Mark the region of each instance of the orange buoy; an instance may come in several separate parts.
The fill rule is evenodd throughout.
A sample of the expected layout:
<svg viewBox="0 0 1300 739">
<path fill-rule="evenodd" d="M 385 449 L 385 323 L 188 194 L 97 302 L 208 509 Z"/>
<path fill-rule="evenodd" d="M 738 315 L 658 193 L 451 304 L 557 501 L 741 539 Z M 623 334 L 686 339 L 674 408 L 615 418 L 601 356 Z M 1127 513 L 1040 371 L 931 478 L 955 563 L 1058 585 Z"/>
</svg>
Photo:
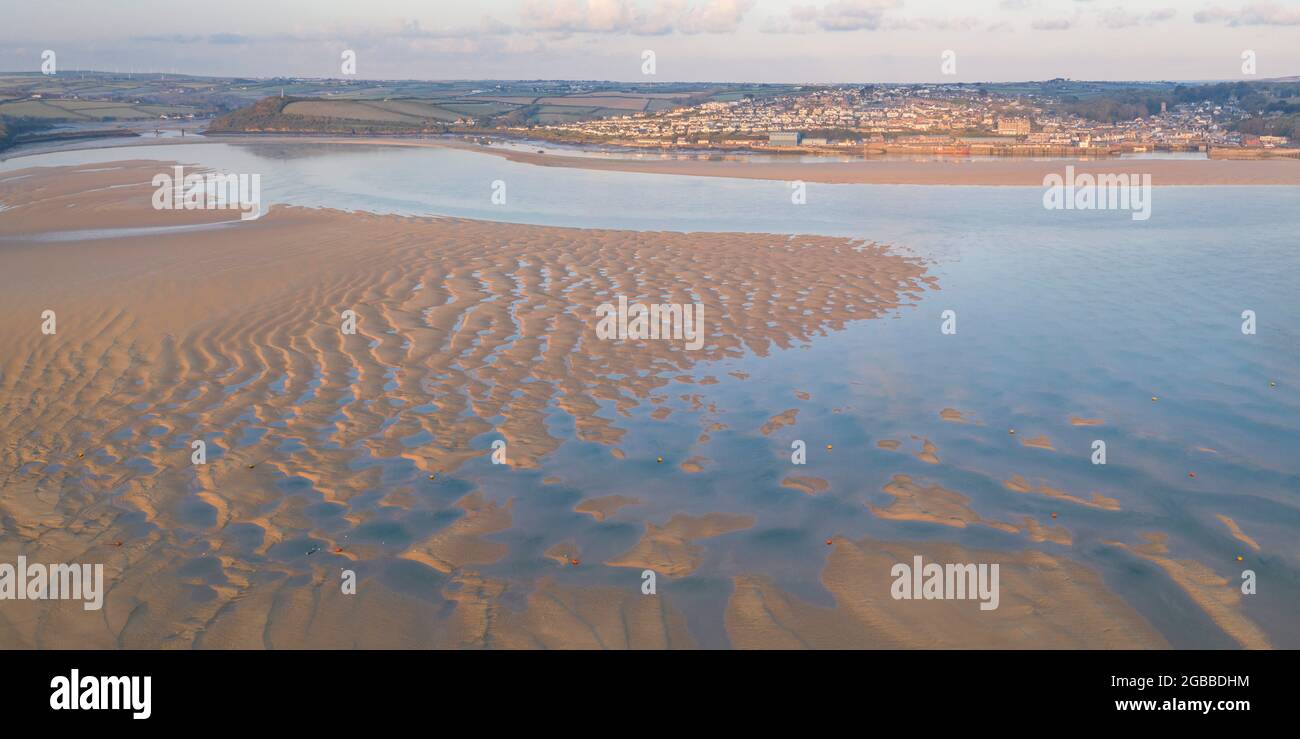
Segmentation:
<svg viewBox="0 0 1300 739">
<path fill-rule="evenodd" d="M 1188 474 L 1189 478 L 1195 478 L 1196 476 L 1197 475 L 1193 472 L 1189 472 Z"/>
<path fill-rule="evenodd" d="M 1056 519 L 1057 517 L 1057 513 L 1055 512 L 1053 512 L 1050 514 L 1052 519 Z"/>
<path fill-rule="evenodd" d="M 826 447 L 829 451 L 830 450 L 833 448 L 832 444 L 827 444 Z"/>
<path fill-rule="evenodd" d="M 571 560 L 571 564 L 574 566 L 578 566 L 580 563 L 579 559 L 575 558 Z"/>
<path fill-rule="evenodd" d="M 831 539 L 827 539 L 825 543 L 826 543 L 827 546 L 831 546 L 833 544 L 833 540 Z"/>
</svg>

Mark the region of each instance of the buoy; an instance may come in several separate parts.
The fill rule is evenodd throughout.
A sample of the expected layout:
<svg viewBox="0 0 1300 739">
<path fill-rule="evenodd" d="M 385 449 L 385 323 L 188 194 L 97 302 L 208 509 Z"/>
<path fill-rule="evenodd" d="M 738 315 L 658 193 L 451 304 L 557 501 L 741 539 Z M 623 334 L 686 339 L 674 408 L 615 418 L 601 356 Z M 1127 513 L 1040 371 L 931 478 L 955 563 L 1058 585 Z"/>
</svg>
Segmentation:
<svg viewBox="0 0 1300 739">
<path fill-rule="evenodd" d="M 571 559 L 571 564 L 574 566 L 578 566 L 580 563 L 579 559 L 575 558 Z"/>
<path fill-rule="evenodd" d="M 1014 428 L 1008 430 L 1010 435 L 1014 435 L 1016 432 Z"/>
<path fill-rule="evenodd" d="M 825 543 L 826 543 L 827 546 L 831 546 L 833 544 L 833 540 L 831 539 L 827 539 Z"/>
<path fill-rule="evenodd" d="M 1270 381 L 1269 384 L 1269 386 L 1275 388 L 1276 386 L 1276 382 L 1272 381 Z"/>
<path fill-rule="evenodd" d="M 336 547 L 334 550 L 335 553 L 341 553 L 344 551 L 342 547 Z"/>
<path fill-rule="evenodd" d="M 658 463 L 663 463 L 664 460 L 663 457 L 658 457 L 657 460 Z"/>
<path fill-rule="evenodd" d="M 1154 402 L 1158 401 L 1158 396 L 1152 396 L 1151 399 L 1152 402 Z"/>
<path fill-rule="evenodd" d="M 1057 513 L 1055 512 L 1053 512 L 1050 514 L 1052 519 L 1056 519 L 1057 517 Z"/>
<path fill-rule="evenodd" d="M 832 444 L 827 444 L 826 447 L 828 450 L 832 450 Z"/>
<path fill-rule="evenodd" d="M 435 480 L 437 476 L 435 472 L 434 474 L 430 474 L 428 477 L 429 480 Z"/>
<path fill-rule="evenodd" d="M 1243 557 L 1240 555 L 1239 554 L 1236 558 L 1238 562 L 1243 561 Z"/>
<path fill-rule="evenodd" d="M 1189 478 L 1195 478 L 1196 476 L 1197 475 L 1193 472 L 1189 472 L 1188 474 Z"/>
<path fill-rule="evenodd" d="M 248 469 L 253 469 L 255 466 L 255 464 L 249 464 L 248 467 Z"/>
</svg>

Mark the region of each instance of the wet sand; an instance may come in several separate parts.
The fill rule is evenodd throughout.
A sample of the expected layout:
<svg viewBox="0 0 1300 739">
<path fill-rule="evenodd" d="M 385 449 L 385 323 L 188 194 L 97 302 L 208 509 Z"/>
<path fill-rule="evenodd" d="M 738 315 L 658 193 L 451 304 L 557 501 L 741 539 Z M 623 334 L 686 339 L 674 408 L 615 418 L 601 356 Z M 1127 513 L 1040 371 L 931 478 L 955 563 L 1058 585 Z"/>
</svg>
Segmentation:
<svg viewBox="0 0 1300 739">
<path fill-rule="evenodd" d="M 814 495 L 824 491 L 829 487 L 829 483 L 824 479 L 818 477 L 801 475 L 791 475 L 784 478 L 781 482 L 782 487 L 793 489 L 808 495 Z"/>
<path fill-rule="evenodd" d="M 1089 499 L 1082 498 L 1052 487 L 1044 483 L 1033 484 L 1020 475 L 1014 475 L 1004 482 L 1004 487 L 1017 493 L 1042 495 L 1050 498 L 1064 501 L 1083 506 L 1106 510 L 1117 511 L 1121 508 L 1119 501 L 1094 491 Z"/>
<path fill-rule="evenodd" d="M 1157 159 L 1061 160 L 1011 159 L 965 161 L 959 160 L 913 161 L 877 160 L 820 162 L 660 160 L 653 153 L 644 158 L 602 158 L 545 153 L 511 151 L 456 143 L 453 148 L 470 149 L 537 166 L 566 167 L 589 170 L 842 184 L 1025 186 L 1041 187 L 1047 174 L 1062 175 L 1067 164 L 1074 167 L 1076 175 L 1121 173 L 1150 174 L 1154 186 L 1300 186 L 1300 160 L 1165 160 Z"/>
<path fill-rule="evenodd" d="M 713 362 L 796 347 L 849 322 L 885 317 L 937 283 L 923 264 L 880 245 L 828 237 L 585 230 L 278 207 L 257 221 L 216 229 L 46 243 L 31 237 L 57 231 L 211 223 L 230 214 L 151 210 L 149 178 L 169 164 L 126 162 L 107 168 L 59 168 L 0 176 L 0 310 L 17 318 L 0 324 L 0 562 L 23 555 L 43 561 L 104 562 L 109 590 L 103 610 L 87 616 L 78 602 L 0 603 L 0 647 L 179 648 L 687 648 L 699 645 L 671 583 L 706 568 L 714 547 L 777 522 L 734 507 L 667 512 L 635 487 L 637 465 L 657 465 L 630 419 L 653 414 L 671 382 L 691 383 L 680 399 L 700 416 L 701 437 L 724 430 L 712 392 L 750 376 L 709 366 Z M 718 606 L 731 646 L 948 647 L 1163 647 L 1167 642 L 1089 568 L 1066 558 L 1070 532 L 1027 515 L 989 521 L 964 494 L 898 472 L 884 490 L 863 490 L 859 499 L 882 520 L 949 530 L 978 525 L 1015 539 L 1019 551 L 982 551 L 946 543 L 832 539 L 821 580 L 836 605 L 814 605 L 780 589 L 760 565 L 725 553 L 731 591 Z M 558 496 L 561 512 L 587 527 L 576 536 L 524 529 L 528 502 L 455 477 L 463 467 L 488 465 L 492 439 L 507 441 L 503 474 L 533 470 L 566 443 L 587 443 L 629 466 L 625 484 L 579 493 L 581 471 L 548 477 L 536 495 Z M 889 566 L 921 553 L 933 561 L 1003 563 L 1002 605 L 987 618 L 972 602 L 900 602 L 889 598 Z M 697 352 L 670 341 L 599 341 L 595 306 L 621 293 L 633 300 L 706 304 L 706 342 Z M 1195 562 L 1120 544 L 1134 559 L 1156 563 L 1241 644 L 1255 647 L 1269 642 Z M 798 415 L 785 398 L 743 431 L 757 438 L 791 432 Z M 1095 494 L 1090 502 L 1016 476 L 1007 489 L 1117 511 L 1118 501 Z M 702 480 L 719 473 L 698 454 L 662 465 Z M 789 474 L 787 487 L 812 495 L 826 490 L 822 478 Z M 629 528 L 632 544 L 603 553 L 601 535 Z M 922 464 L 941 465 L 934 443 L 915 435 Z M 661 577 L 658 596 L 642 595 L 639 578 L 645 568 Z M 207 442 L 208 463 L 191 465 L 190 438 Z M 339 574 L 357 570 L 358 595 L 340 593 Z M 40 313 L 57 311 L 57 334 L 42 335 Z M 387 477 L 396 464 L 419 472 L 395 485 Z M 340 331 L 344 310 L 357 312 L 356 334 Z M 402 531 L 388 525 L 396 515 L 425 522 Z"/>
<path fill-rule="evenodd" d="M 210 142 L 277 142 L 422 148 L 451 148 L 478 152 L 536 166 L 573 168 L 604 171 L 840 184 L 952 185 L 979 186 L 1042 186 L 1046 174 L 1062 174 L 1067 163 L 1079 174 L 1151 174 L 1153 186 L 1300 186 L 1300 159 L 1234 160 L 1134 159 L 1092 160 L 1015 158 L 980 160 L 867 160 L 812 162 L 795 159 L 771 161 L 660 159 L 657 150 L 638 157 L 636 151 L 622 152 L 608 158 L 537 152 L 545 143 L 526 151 L 490 147 L 452 139 L 434 139 L 259 135 L 216 135 L 189 140 L 173 139 L 140 140 L 136 142 L 58 147 L 64 151 L 86 148 L 121 148 L 128 151 L 133 146 L 180 146 Z M 44 153 L 43 148 L 17 152 L 11 159 Z"/>
<path fill-rule="evenodd" d="M 1166 534 L 1152 532 L 1145 535 L 1146 544 L 1134 545 L 1118 542 L 1108 542 L 1112 545 L 1141 557 L 1161 567 L 1177 585 L 1227 633 L 1243 647 L 1249 649 L 1271 649 L 1270 639 L 1240 611 L 1242 596 L 1236 580 L 1221 575 L 1200 562 L 1169 557 Z"/>
<path fill-rule="evenodd" d="M 1013 554 L 965 549 L 948 544 L 836 539 L 821 578 L 824 586 L 834 595 L 838 607 L 828 608 L 810 604 L 780 590 L 769 579 L 753 576 L 739 576 L 726 615 L 727 633 L 735 647 L 758 649 L 791 648 L 1156 648 L 1168 646 L 1132 608 L 1106 592 L 1095 573 L 1063 559 L 1035 551 Z M 896 562 L 908 562 L 917 553 L 929 562 L 1001 562 L 1000 604 L 996 610 L 982 612 L 973 600 L 894 600 L 890 594 L 889 567 Z"/>
<path fill-rule="evenodd" d="M 488 437 L 507 441 L 507 466 L 528 470 L 564 442 L 545 422 L 549 413 L 566 414 L 578 440 L 616 448 L 628 430 L 619 422 L 671 382 L 694 379 L 703 389 L 694 406 L 708 409 L 707 388 L 718 379 L 693 374 L 696 364 L 802 344 L 825 331 L 895 310 L 931 281 L 921 264 L 877 246 L 838 238 L 594 231 L 280 207 L 232 232 L 205 230 L 54 243 L 29 239 L 40 232 L 209 223 L 231 213 L 152 210 L 150 178 L 171 164 L 126 162 L 107 167 L 55 168 L 0 177 L 1 309 L 33 319 L 0 325 L 2 479 L 0 556 L 105 562 L 111 589 L 103 612 L 88 620 L 62 602 L 8 602 L 0 613 L 0 644 L 7 646 L 231 646 L 348 645 L 485 645 L 482 628 L 500 590 L 546 588 L 544 582 L 501 583 L 479 572 L 510 554 L 500 535 L 514 528 L 515 500 L 492 500 L 476 489 L 455 494 L 444 524 L 407 542 L 355 536 L 384 510 L 420 510 L 465 463 L 489 457 Z M 619 294 L 634 300 L 707 304 L 705 346 L 691 353 L 674 341 L 598 341 L 595 306 Z M 700 556 L 698 541 L 753 522 L 753 516 L 672 518 L 612 566 L 660 568 L 661 577 L 689 573 Z M 339 569 L 370 563 L 397 545 L 396 557 L 452 579 L 431 604 L 386 591 L 380 579 L 363 577 L 356 600 L 337 600 Z M 540 597 L 538 609 L 569 596 L 615 618 L 646 609 L 656 627 L 673 631 L 674 617 L 655 602 L 585 590 Z M 600 625 L 583 614 L 570 635 L 556 630 L 518 643 L 586 645 Z M 419 469 L 418 485 L 384 486 L 383 467 L 359 459 L 404 461 Z M 190 465 L 191 448 L 150 443 L 156 437 L 205 440 L 210 457 L 204 465 Z M 633 499 L 615 496 L 583 507 L 599 523 Z M 341 633 L 339 623 L 372 617 L 386 628 Z M 291 455 L 269 443 L 268 426 L 299 444 Z M 686 635 L 655 631 L 647 644 L 687 644 Z M 313 507 L 338 511 L 342 525 L 322 526 Z M 56 334 L 42 335 L 40 315 L 56 310 Z M 310 488 L 318 504 L 285 493 L 288 484 Z M 357 312 L 356 334 L 341 331 L 345 309 Z M 708 469 L 699 456 L 681 463 L 689 471 Z M 596 644 L 640 644 L 634 634 Z M 551 549 L 552 560 L 578 549 Z"/>
</svg>

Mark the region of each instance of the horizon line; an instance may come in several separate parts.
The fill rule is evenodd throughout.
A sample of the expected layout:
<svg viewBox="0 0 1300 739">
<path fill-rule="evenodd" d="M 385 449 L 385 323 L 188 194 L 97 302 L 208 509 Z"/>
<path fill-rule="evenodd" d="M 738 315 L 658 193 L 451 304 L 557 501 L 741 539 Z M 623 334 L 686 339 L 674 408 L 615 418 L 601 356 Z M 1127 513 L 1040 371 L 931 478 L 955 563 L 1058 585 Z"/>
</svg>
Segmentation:
<svg viewBox="0 0 1300 739">
<path fill-rule="evenodd" d="M 1300 81 L 1300 73 L 1253 79 L 1222 78 L 1182 79 L 1157 78 L 1105 79 L 1090 79 L 1063 77 L 1040 79 L 979 80 L 961 81 L 954 80 L 909 82 L 885 81 L 831 81 L 767 82 L 751 80 L 709 80 L 705 81 L 675 80 L 641 81 L 587 78 L 478 78 L 352 77 L 341 77 L 286 75 L 267 76 L 207 74 L 154 70 L 121 72 L 98 69 L 69 69 L 53 75 L 31 70 L 11 71 L 0 70 L 0 75 L 44 77 L 57 77 L 88 73 L 110 75 L 152 75 L 214 79 L 287 80 L 331 81 L 456 83 L 457 82 L 584 82 L 637 85 L 746 85 L 791 86 L 799 85 L 820 86 L 886 85 L 907 86 L 933 85 L 944 86 L 995 85 L 1045 83 L 1060 80 L 1077 83 L 1192 84 L 1213 84 L 1239 82 L 1249 83 L 1287 81 Z"/>
</svg>

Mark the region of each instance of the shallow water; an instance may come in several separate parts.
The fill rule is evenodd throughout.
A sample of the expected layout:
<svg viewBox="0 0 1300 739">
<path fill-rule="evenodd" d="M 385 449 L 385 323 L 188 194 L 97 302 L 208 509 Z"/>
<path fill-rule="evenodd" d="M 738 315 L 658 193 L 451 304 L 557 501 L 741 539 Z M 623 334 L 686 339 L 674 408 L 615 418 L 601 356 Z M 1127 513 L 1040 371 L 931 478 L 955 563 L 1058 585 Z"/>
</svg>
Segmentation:
<svg viewBox="0 0 1300 739">
<path fill-rule="evenodd" d="M 489 538 L 510 544 L 509 555 L 483 572 L 525 579 L 555 568 L 541 553 L 558 541 L 577 539 L 588 562 L 611 560 L 635 544 L 646 522 L 662 523 L 675 513 L 745 512 L 758 517 L 754 528 L 700 542 L 708 554 L 699 570 L 678 584 L 693 631 L 705 646 L 725 645 L 721 609 L 733 575 L 762 571 L 795 595 L 825 606 L 833 602 L 819 581 L 828 536 L 942 540 L 988 549 L 1039 548 L 1085 561 L 1177 647 L 1226 647 L 1235 645 L 1157 568 L 1106 543 L 1139 544 L 1141 532 L 1167 532 L 1172 557 L 1197 561 L 1235 582 L 1244 554 L 1260 579 L 1260 594 L 1244 599 L 1243 611 L 1280 647 L 1300 647 L 1294 615 L 1300 603 L 1300 216 L 1297 188 L 1157 186 L 1150 221 L 1133 221 L 1128 213 L 1044 210 L 1041 188 L 808 184 L 806 205 L 794 205 L 788 183 L 544 168 L 461 150 L 258 143 L 193 145 L 58 153 L 4 162 L 0 170 L 154 157 L 262 176 L 263 197 L 270 203 L 590 228 L 826 234 L 876 240 L 927 260 L 940 286 L 881 320 L 862 320 L 793 348 L 695 368 L 722 381 L 706 388 L 681 382 L 662 389 L 675 413 L 653 421 L 649 403 L 634 409 L 620 462 L 599 444 L 576 441 L 567 415 L 553 412 L 549 430 L 568 441 L 534 470 L 509 470 L 478 459 L 435 486 L 426 509 L 379 511 L 350 535 L 393 552 L 454 520 L 453 501 L 476 486 L 492 501 L 515 499 L 513 527 Z M 899 472 L 961 492 L 984 519 L 1062 524 L 1074 536 L 1073 547 L 1039 544 L 978 525 L 964 529 L 878 519 L 864 505 L 888 506 L 882 487 Z M 1095 491 L 1121 501 L 1118 513 L 1012 492 L 1001 483 L 1017 474 L 1085 498 Z M 395 586 L 420 591 L 446 579 L 408 561 L 362 564 Z M 382 467 L 382 487 L 427 486 L 411 461 L 374 459 L 359 448 L 356 464 Z M 639 572 L 622 568 L 582 567 L 557 574 L 560 581 L 637 587 Z M 616 493 L 642 499 L 603 524 L 571 510 L 582 498 Z M 307 483 L 285 479 L 282 492 L 316 503 L 307 512 L 321 531 L 346 523 Z M 699 417 L 679 396 L 702 392 L 729 429 L 698 445 Z M 309 441 L 279 435 L 273 425 L 228 433 L 224 442 L 235 447 L 268 433 L 289 456 Z M 830 490 L 810 497 L 778 485 L 790 473 L 826 478 Z M 1214 515 L 1228 515 L 1261 544 L 1261 553 L 1246 552 Z M 756 431 L 769 417 L 799 407 L 798 423 L 765 437 Z M 314 545 L 304 536 L 273 547 L 267 556 L 291 558 Z M 807 441 L 808 465 L 794 468 L 788 455 L 793 439 Z M 934 442 L 941 465 L 923 463 L 915 436 Z M 710 459 L 702 473 L 689 475 L 677 465 L 694 454 Z M 983 425 L 944 422 L 938 412 L 955 407 Z M 1107 465 L 1091 464 L 1093 440 L 1106 441 Z M 1025 447 L 1020 440 L 1047 435 L 1056 451 Z M 1256 312 L 1258 334 L 1241 333 L 1244 310 Z M 957 334 L 940 332 L 945 310 L 957 312 Z M 506 205 L 491 204 L 494 180 L 506 183 Z M 1071 426 L 1070 416 L 1105 419 L 1102 426 Z M 189 517 L 198 526 L 209 517 L 195 499 Z M 884 438 L 903 442 L 894 453 L 875 447 Z M 388 414 L 420 413 L 423 406 L 391 407 Z M 377 497 L 361 496 L 352 508 L 374 507 Z M 415 435 L 402 441 L 413 448 L 430 440 Z M 751 375 L 743 382 L 725 374 L 736 369 Z"/>
</svg>

